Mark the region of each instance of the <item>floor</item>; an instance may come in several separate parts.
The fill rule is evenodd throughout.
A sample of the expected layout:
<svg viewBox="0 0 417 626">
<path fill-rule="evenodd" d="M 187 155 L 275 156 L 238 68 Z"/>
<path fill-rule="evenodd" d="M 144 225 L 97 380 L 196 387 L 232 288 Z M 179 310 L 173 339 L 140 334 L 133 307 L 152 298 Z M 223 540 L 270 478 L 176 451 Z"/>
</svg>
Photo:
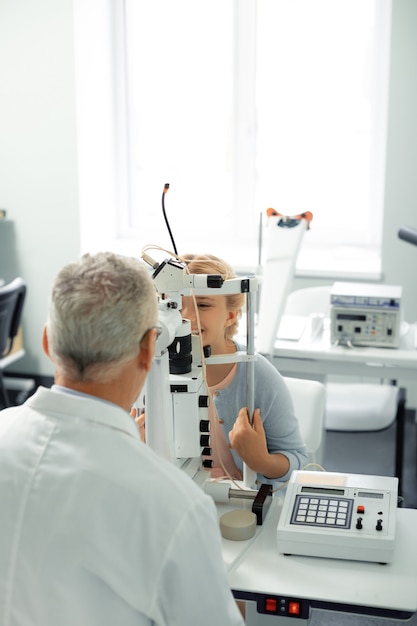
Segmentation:
<svg viewBox="0 0 417 626">
<path fill-rule="evenodd" d="M 324 455 L 324 467 L 326 471 L 335 471 L 382 475 L 393 475 L 394 469 L 395 435 L 395 423 L 389 428 L 383 431 L 358 433 L 346 432 L 327 431 L 326 435 Z M 403 501 L 402 506 L 409 508 L 417 508 L 417 473 L 416 464 L 417 442 L 417 429 L 414 410 L 406 413 L 404 444 L 404 456 L 402 490 Z"/>
<path fill-rule="evenodd" d="M 335 471 L 383 475 L 392 475 L 394 466 L 395 424 L 385 431 L 369 433 L 346 433 L 330 431 L 326 432 L 326 442 L 324 456 L 324 466 L 327 471 Z M 404 460 L 402 494 L 403 499 L 402 506 L 409 508 L 417 508 L 417 468 L 416 464 L 417 440 L 417 429 L 414 412 L 407 411 L 405 430 L 405 437 Z M 309 626 L 392 626 L 402 624 L 417 626 L 417 613 L 408 621 L 383 619 L 356 615 L 313 610 Z"/>
</svg>

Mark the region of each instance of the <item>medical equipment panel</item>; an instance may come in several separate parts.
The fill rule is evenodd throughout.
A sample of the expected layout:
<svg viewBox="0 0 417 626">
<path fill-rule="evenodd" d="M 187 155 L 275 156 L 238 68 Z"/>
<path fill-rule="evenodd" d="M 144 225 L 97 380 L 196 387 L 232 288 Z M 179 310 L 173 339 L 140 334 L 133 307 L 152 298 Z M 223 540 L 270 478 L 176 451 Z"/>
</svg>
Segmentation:
<svg viewBox="0 0 417 626">
<path fill-rule="evenodd" d="M 400 286 L 336 282 L 333 286 L 331 292 L 331 342 L 355 346 L 365 346 L 398 348 L 400 338 L 400 316 L 402 289 Z"/>
<path fill-rule="evenodd" d="M 278 549 L 280 553 L 387 563 L 391 561 L 394 548 L 396 513 L 398 493 L 398 478 L 375 476 L 310 471 L 293 471 L 286 493 L 278 525 L 277 534 Z"/>
</svg>

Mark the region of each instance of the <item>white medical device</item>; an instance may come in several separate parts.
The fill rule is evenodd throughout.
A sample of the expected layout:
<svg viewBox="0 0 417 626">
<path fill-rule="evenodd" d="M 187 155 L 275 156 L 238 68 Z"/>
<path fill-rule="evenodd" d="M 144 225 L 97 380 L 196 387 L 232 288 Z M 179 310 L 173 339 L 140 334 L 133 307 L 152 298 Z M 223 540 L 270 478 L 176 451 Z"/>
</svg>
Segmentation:
<svg viewBox="0 0 417 626">
<path fill-rule="evenodd" d="M 182 470 L 216 500 L 225 501 L 232 497 L 251 500 L 257 525 L 262 525 L 272 500 L 272 487 L 268 484 L 256 485 L 257 474 L 243 463 L 243 481 L 239 481 L 239 489 L 233 489 L 228 481 L 211 483 L 209 474 L 203 471 L 202 455 L 210 454 L 205 450 L 215 444 L 208 417 L 209 396 L 203 373 L 203 355 L 199 337 L 192 335 L 190 321 L 181 317 L 182 295 L 224 295 L 241 293 L 246 295 L 246 309 L 247 325 L 246 351 L 238 351 L 228 354 L 204 355 L 205 364 L 242 362 L 246 367 L 246 404 L 252 416 L 254 409 L 254 366 L 256 359 L 254 343 L 254 323 L 255 301 L 258 283 L 254 276 L 224 280 L 220 275 L 188 274 L 185 264 L 171 258 L 159 264 L 144 253 L 142 258 L 154 268 L 153 279 L 160 295 L 158 321 L 161 331 L 156 343 L 152 367 L 147 377 L 144 392 L 138 400 L 138 405 L 146 409 L 146 443 L 158 454 L 171 462 Z"/>
<path fill-rule="evenodd" d="M 283 215 L 272 209 L 268 209 L 267 214 L 268 218 L 266 230 L 266 248 L 262 274 L 257 331 L 257 351 L 262 354 L 273 356 L 279 326 L 295 270 L 298 253 L 304 233 L 308 229 L 313 216 L 311 212 L 306 212 L 292 217 Z"/>
<path fill-rule="evenodd" d="M 336 282 L 331 291 L 330 311 L 331 317 L 331 342 L 346 345 L 397 348 L 399 344 L 401 320 L 400 316 L 402 289 L 400 286 Z"/>
<path fill-rule="evenodd" d="M 247 374 L 247 405 L 252 416 L 254 408 L 254 363 L 256 359 L 254 344 L 254 314 L 256 293 L 258 284 L 255 276 L 225 280 L 219 275 L 188 274 L 186 270 L 186 265 L 175 259 L 167 259 L 159 264 L 146 256 L 145 260 L 154 268 L 153 279 L 160 297 L 159 302 L 158 324 L 161 328 L 161 333 L 157 340 L 154 360 L 145 385 L 146 442 L 153 450 L 185 471 L 193 478 L 202 467 L 201 454 L 212 445 L 208 417 L 209 398 L 203 374 L 202 360 L 203 356 L 199 337 L 192 336 L 190 321 L 181 317 L 182 295 L 222 295 L 240 293 L 246 294 L 247 331 L 247 350 L 225 355 L 206 355 L 205 363 L 216 363 L 245 362 Z M 244 466 L 244 487 L 255 490 L 256 473 Z"/>
<path fill-rule="evenodd" d="M 299 470 L 293 472 L 286 493 L 277 529 L 278 551 L 283 554 L 309 556 L 388 563 L 392 560 L 395 538 L 396 513 L 398 493 L 398 478 L 390 477 Z"/>
</svg>

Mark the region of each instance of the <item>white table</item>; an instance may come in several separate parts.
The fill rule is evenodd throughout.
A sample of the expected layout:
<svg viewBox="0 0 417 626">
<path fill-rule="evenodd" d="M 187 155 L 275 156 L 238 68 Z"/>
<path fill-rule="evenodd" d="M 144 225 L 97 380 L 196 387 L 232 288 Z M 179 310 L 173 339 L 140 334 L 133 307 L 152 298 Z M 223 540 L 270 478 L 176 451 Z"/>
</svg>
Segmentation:
<svg viewBox="0 0 417 626">
<path fill-rule="evenodd" d="M 385 617 L 393 619 L 409 619 L 417 610 L 417 535 L 415 531 L 417 524 L 417 509 L 398 509 L 395 552 L 392 563 L 384 565 L 373 563 L 312 557 L 286 556 L 279 554 L 276 545 L 276 532 L 282 501 L 280 497 L 274 497 L 263 526 L 258 526 L 254 539 L 236 542 L 223 539 L 223 555 L 228 568 L 230 585 L 236 598 L 246 601 L 246 622 L 248 626 L 288 623 L 296 625 L 307 624 L 311 610 L 328 610 Z M 248 503 L 238 500 L 229 505 L 218 504 L 219 516 L 231 508 L 250 507 Z M 300 607 L 301 613 L 297 619 L 288 616 L 290 602 L 295 602 L 295 608 Z M 269 608 L 276 606 L 277 612 L 262 613 L 268 601 Z"/>
<path fill-rule="evenodd" d="M 325 318 L 322 329 L 316 336 L 312 336 L 310 320 L 306 317 L 305 329 L 298 341 L 277 339 L 272 360 L 273 364 L 283 375 L 296 377 L 317 379 L 324 383 L 329 375 L 337 375 L 387 379 L 391 381 L 417 379 L 417 351 L 416 346 L 417 324 L 410 324 L 403 323 L 399 348 L 348 347 L 330 344 L 330 320 Z M 397 419 L 396 430 L 395 473 L 401 482 L 402 476 L 404 437 L 405 401 L 403 401 L 401 410 Z"/>
<path fill-rule="evenodd" d="M 303 376 L 324 380 L 329 375 L 340 375 L 372 377 L 395 380 L 402 379 L 408 380 L 417 378 L 417 351 L 415 345 L 416 325 L 404 325 L 407 332 L 401 336 L 400 347 L 396 349 L 388 348 L 357 347 L 353 348 L 342 346 L 332 345 L 330 341 L 330 325 L 329 320 L 325 320 L 322 331 L 315 337 L 311 337 L 310 327 L 306 319 L 305 330 L 298 341 L 276 340 L 274 349 L 273 363 L 282 374 L 298 377 Z"/>
</svg>

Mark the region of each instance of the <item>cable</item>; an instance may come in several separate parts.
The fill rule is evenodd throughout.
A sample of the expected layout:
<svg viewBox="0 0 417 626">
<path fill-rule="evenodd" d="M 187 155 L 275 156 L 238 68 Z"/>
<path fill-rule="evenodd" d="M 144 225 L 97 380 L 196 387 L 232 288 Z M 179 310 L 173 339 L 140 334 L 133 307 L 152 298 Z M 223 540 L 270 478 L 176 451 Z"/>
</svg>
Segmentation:
<svg viewBox="0 0 417 626">
<path fill-rule="evenodd" d="M 165 209 L 165 196 L 169 188 L 169 183 L 165 183 L 162 195 L 162 208 L 163 214 L 167 228 L 168 230 L 175 254 L 176 255 L 178 255 L 177 249 L 167 217 Z"/>
<path fill-rule="evenodd" d="M 301 470 L 305 470 L 309 468 L 315 468 L 319 470 L 319 471 L 326 472 L 325 468 L 319 464 L 311 462 L 312 463 L 308 463 L 301 468 Z M 283 483 L 272 491 L 273 495 L 279 491 L 284 488 L 288 485 L 290 481 L 288 479 L 287 481 Z"/>
</svg>

